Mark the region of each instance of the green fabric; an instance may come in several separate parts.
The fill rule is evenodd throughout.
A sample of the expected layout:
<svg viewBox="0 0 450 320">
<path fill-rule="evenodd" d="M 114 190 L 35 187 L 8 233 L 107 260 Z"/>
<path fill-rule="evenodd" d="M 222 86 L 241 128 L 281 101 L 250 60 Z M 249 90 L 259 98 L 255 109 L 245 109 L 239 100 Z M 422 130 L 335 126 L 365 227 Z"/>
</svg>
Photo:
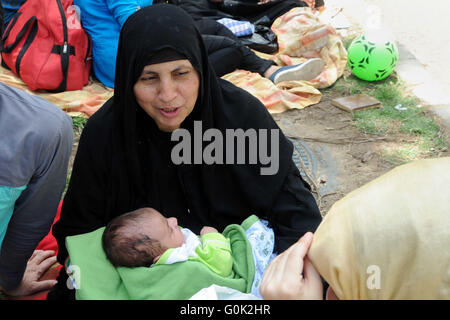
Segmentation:
<svg viewBox="0 0 450 320">
<path fill-rule="evenodd" d="M 202 263 L 209 267 L 214 272 L 224 277 L 228 276 L 232 273 L 233 259 L 231 249 L 230 241 L 220 233 L 208 233 L 200 237 L 200 245 L 194 250 L 197 256 L 187 258 L 191 261 L 197 261 Z M 175 249 L 173 248 L 165 251 L 155 264 L 156 265 L 166 264 L 168 259 L 173 253 Z"/>
<path fill-rule="evenodd" d="M 16 201 L 19 197 L 22 192 L 26 188 L 26 184 L 25 186 L 15 187 L 4 186 L 0 186 L 0 252 L 4 237 L 6 233 L 8 225 L 14 211 L 14 206 Z"/>
<path fill-rule="evenodd" d="M 230 241 L 221 234 L 219 233 L 210 233 L 201 236 L 201 240 L 202 246 L 198 246 L 196 250 L 197 256 L 189 259 L 193 261 L 198 261 L 203 263 L 207 265 L 211 270 L 220 275 L 224 277 L 228 276 L 232 273 L 233 259 Z"/>
<path fill-rule="evenodd" d="M 214 284 L 231 288 L 247 293 L 251 291 L 255 270 L 251 246 L 247 239 L 244 228 L 240 225 L 233 224 L 228 226 L 222 234 L 230 240 L 233 259 L 233 266 L 231 274 L 226 277 L 220 276 L 202 263 L 195 261 L 188 261 L 167 265 L 158 265 L 151 268 L 145 267 L 134 268 L 114 267 L 107 259 L 101 244 L 101 238 L 105 227 L 103 227 L 89 233 L 65 238 L 73 270 L 73 276 L 77 283 L 76 299 L 100 300 L 105 299 L 133 299 L 144 300 L 149 299 L 160 300 L 187 299 L 203 288 Z"/>
<path fill-rule="evenodd" d="M 246 232 L 252 225 L 260 220 L 256 215 L 252 215 L 243 221 L 241 225 Z"/>
</svg>

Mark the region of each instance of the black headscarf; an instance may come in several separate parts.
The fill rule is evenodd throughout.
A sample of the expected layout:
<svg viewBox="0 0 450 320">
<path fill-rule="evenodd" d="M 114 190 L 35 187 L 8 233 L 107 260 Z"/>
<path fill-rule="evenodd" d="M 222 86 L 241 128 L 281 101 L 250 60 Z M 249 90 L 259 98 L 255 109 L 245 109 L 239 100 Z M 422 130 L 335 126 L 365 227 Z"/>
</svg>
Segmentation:
<svg viewBox="0 0 450 320">
<path fill-rule="evenodd" d="M 159 183 L 155 178 L 153 173 L 167 170 L 168 153 L 162 162 L 162 149 L 155 140 L 163 141 L 163 145 L 171 146 L 165 152 L 169 152 L 172 146 L 168 136 L 164 141 L 164 133 L 159 133 L 153 120 L 147 116 L 137 103 L 133 91 L 133 87 L 144 68 L 156 53 L 163 49 L 173 49 L 187 58 L 200 75 L 200 86 L 197 101 L 193 111 L 181 126 L 192 132 L 193 120 L 201 121 L 203 132 L 210 128 L 219 129 L 225 138 L 225 130 L 240 128 L 245 131 L 249 128 L 262 129 L 279 129 L 264 106 L 255 98 L 246 92 L 216 77 L 211 66 L 201 37 L 192 18 L 182 10 L 172 5 L 154 5 L 140 10 L 130 17 L 122 30 L 118 48 L 114 102 L 113 103 L 116 155 L 123 155 L 124 159 L 115 164 L 114 171 L 124 173 L 124 169 L 128 169 L 127 175 L 121 175 L 121 186 L 135 186 L 128 195 L 113 196 L 115 200 L 124 201 L 126 197 L 131 197 L 125 206 L 141 205 L 140 201 L 159 202 L 155 199 Z M 220 216 L 228 211 L 225 207 L 230 206 L 260 209 L 270 207 L 286 176 L 292 156 L 292 146 L 282 134 L 279 143 L 280 164 L 278 174 L 263 177 L 260 172 L 261 165 L 195 165 L 195 173 L 205 197 L 211 206 L 219 207 L 224 212 L 215 212 L 215 208 L 210 208 L 211 219 L 223 227 L 229 221 Z M 134 198 L 140 190 L 140 199 Z M 239 201 L 242 205 L 232 204 Z M 182 171 L 191 170 L 185 167 Z"/>
<path fill-rule="evenodd" d="M 177 217 L 180 225 L 198 233 L 203 225 L 215 226 L 220 231 L 230 223 L 240 223 L 251 214 L 270 219 L 270 210 L 292 167 L 292 145 L 279 130 L 279 171 L 273 175 L 261 175 L 262 164 L 225 164 L 173 165 L 169 154 L 175 143 L 170 141 L 170 134 L 160 131 L 153 120 L 137 103 L 132 89 L 143 69 L 157 52 L 164 49 L 173 49 L 188 59 L 200 75 L 200 83 L 198 96 L 194 109 L 180 126 L 192 132 L 194 121 L 201 121 L 203 132 L 211 127 L 220 130 L 225 138 L 225 129 L 279 129 L 272 117 L 261 102 L 245 91 L 224 80 L 217 78 L 211 66 L 201 37 L 192 18 L 181 9 L 173 5 L 159 4 L 141 9 L 128 18 L 121 32 L 117 55 L 114 96 L 88 120 L 81 137 L 69 187 L 64 202 L 60 221 L 53 229 L 60 245 L 64 248 L 64 236 L 91 231 L 106 224 L 114 217 L 140 207 L 149 206 L 159 210 L 163 215 Z M 312 196 L 307 200 L 315 204 Z"/>
</svg>

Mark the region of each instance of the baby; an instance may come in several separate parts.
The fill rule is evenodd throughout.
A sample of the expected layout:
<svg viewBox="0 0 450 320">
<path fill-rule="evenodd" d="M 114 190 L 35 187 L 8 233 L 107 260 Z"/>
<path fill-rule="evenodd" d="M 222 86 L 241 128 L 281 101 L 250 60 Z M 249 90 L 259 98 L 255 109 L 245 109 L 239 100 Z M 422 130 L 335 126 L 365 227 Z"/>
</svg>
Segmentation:
<svg viewBox="0 0 450 320">
<path fill-rule="evenodd" d="M 153 208 L 142 208 L 114 218 L 106 227 L 102 237 L 102 245 L 108 259 L 115 267 L 149 267 L 156 264 L 169 264 L 189 260 L 199 261 L 205 264 L 215 272 L 227 277 L 231 272 L 233 262 L 231 254 L 231 248 L 229 240 L 212 227 L 204 226 L 200 233 L 200 238 L 188 229 L 179 227 L 176 217 L 167 218 Z"/>
</svg>

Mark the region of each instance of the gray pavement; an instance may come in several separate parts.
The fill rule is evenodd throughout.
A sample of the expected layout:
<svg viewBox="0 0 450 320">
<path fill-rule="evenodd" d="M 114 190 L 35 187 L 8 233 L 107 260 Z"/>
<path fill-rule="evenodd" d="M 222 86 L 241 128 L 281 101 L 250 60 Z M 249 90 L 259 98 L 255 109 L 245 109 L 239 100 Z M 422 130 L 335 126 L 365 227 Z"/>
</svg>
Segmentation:
<svg viewBox="0 0 450 320">
<path fill-rule="evenodd" d="M 399 61 L 395 70 L 401 79 L 407 84 L 410 91 L 422 101 L 422 106 L 432 112 L 443 129 L 449 134 L 450 129 L 450 35 L 448 31 L 450 11 L 450 1 L 444 0 L 438 0 L 434 2 L 415 0 L 324 0 L 327 10 L 324 16 L 325 21 L 331 16 L 336 16 L 330 22 L 341 34 L 345 35 L 346 31 L 356 27 L 363 31 L 379 28 L 391 33 L 395 39 L 399 50 Z M 341 9 L 340 14 L 336 14 Z"/>
</svg>

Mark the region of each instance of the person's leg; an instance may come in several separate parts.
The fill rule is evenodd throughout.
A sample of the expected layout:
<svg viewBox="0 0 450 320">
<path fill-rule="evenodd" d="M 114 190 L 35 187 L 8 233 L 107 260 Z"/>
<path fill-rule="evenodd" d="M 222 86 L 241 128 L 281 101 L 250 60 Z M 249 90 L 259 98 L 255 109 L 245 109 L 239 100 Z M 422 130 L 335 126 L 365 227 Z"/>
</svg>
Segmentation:
<svg viewBox="0 0 450 320">
<path fill-rule="evenodd" d="M 221 36 L 209 35 L 203 35 L 204 44 L 207 50 L 210 63 L 214 70 L 217 76 L 220 77 L 226 74 L 234 71 L 240 67 L 242 60 L 242 52 L 239 46 L 233 40 Z"/>
<path fill-rule="evenodd" d="M 240 49 L 243 53 L 241 54 L 243 55 L 240 68 L 246 70 L 253 72 L 259 73 L 261 76 L 266 77 L 268 70 L 270 76 L 277 68 L 277 67 L 274 61 L 262 58 L 256 55 L 252 50 L 245 46 L 241 44 Z M 270 72 L 269 70 L 274 70 Z"/>
<path fill-rule="evenodd" d="M 236 69 L 243 69 L 252 72 L 256 72 L 263 76 L 270 66 L 276 65 L 273 61 L 258 57 L 255 53 L 241 43 L 238 37 L 235 36 L 228 28 L 214 20 L 208 19 L 203 19 L 196 22 L 200 32 L 202 33 L 213 68 L 216 70 L 216 74 L 225 74 L 233 71 Z M 225 66 L 217 66 L 218 63 L 225 63 Z"/>
<path fill-rule="evenodd" d="M 252 72 L 258 73 L 265 77 L 265 73 L 270 67 L 276 65 L 273 61 L 260 58 L 256 54 L 246 47 L 239 43 L 239 41 L 233 41 L 232 39 L 221 36 L 209 35 L 203 35 L 203 39 L 207 50 L 209 59 L 212 66 L 216 73 L 216 75 L 220 77 L 237 69 L 243 69 Z M 274 70 L 269 74 L 273 74 Z"/>
</svg>

